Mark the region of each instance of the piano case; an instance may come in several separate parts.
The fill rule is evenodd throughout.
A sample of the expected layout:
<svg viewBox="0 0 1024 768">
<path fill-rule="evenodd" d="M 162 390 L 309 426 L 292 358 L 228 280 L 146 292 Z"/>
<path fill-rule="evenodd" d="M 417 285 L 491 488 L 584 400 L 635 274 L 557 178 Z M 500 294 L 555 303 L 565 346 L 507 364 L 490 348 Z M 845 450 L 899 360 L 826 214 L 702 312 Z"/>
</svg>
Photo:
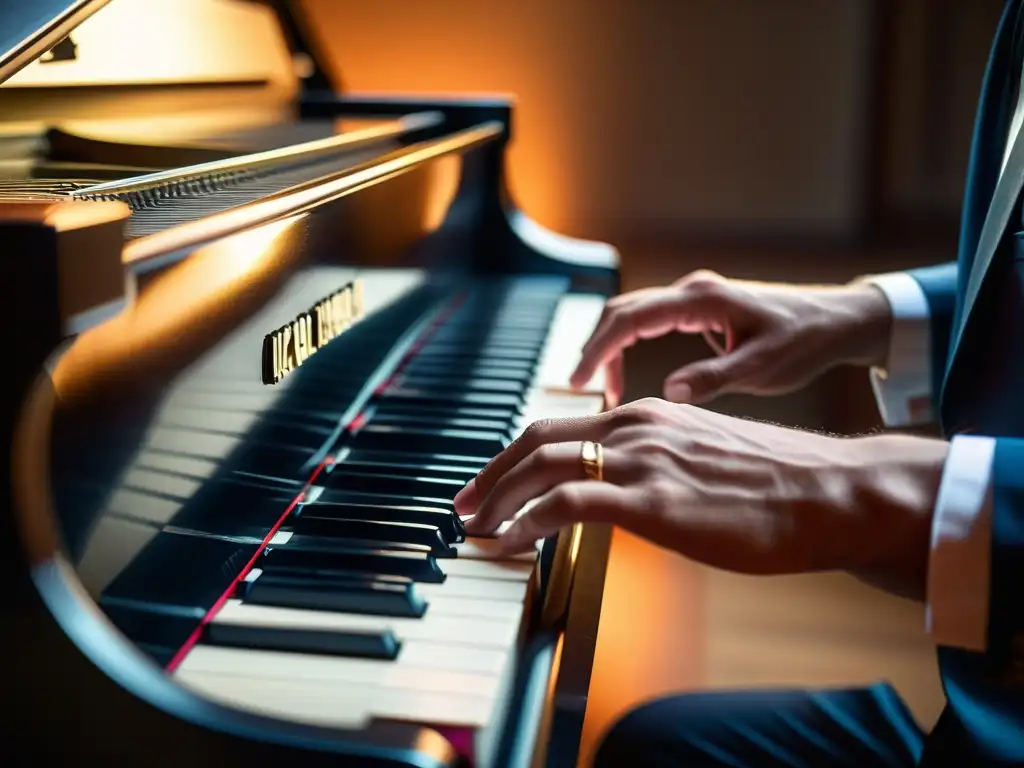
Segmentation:
<svg viewBox="0 0 1024 768">
<path fill-rule="evenodd" d="M 505 187 L 505 157 L 512 130 L 513 99 L 367 96 L 345 92 L 329 71 L 297 3 L 225 0 L 10 0 L 0 10 L 0 305 L 12 350 L 3 414 L 2 582 L 8 607 L 0 636 L 10 666 L 0 751 L 7 765 L 34 764 L 49 757 L 104 758 L 117 764 L 304 765 L 413 766 L 568 766 L 577 763 L 611 532 L 604 526 L 578 526 L 538 545 L 537 554 L 503 561 L 486 539 L 467 539 L 450 501 L 459 488 L 536 418 L 599 412 L 603 386 L 570 393 L 567 367 L 619 283 L 615 249 L 549 233 L 516 209 Z"/>
</svg>

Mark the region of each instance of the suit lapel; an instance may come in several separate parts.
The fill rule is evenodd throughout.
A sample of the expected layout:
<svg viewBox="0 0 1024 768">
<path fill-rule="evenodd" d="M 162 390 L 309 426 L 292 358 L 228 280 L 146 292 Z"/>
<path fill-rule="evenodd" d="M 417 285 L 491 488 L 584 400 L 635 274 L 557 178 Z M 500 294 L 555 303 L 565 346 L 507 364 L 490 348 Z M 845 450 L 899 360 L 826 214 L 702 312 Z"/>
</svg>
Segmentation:
<svg viewBox="0 0 1024 768">
<path fill-rule="evenodd" d="M 1000 243 L 1024 181 L 1024 136 L 1019 135 L 1010 154 L 1005 171 L 1000 179 L 1000 168 L 1010 116 L 1013 110 L 1011 85 L 1015 68 L 1019 66 L 1014 55 L 1021 0 L 1009 0 L 999 24 L 983 82 L 972 142 L 958 252 L 960 286 L 945 374 L 946 382 L 956 360 L 962 338 L 981 286 Z"/>
</svg>

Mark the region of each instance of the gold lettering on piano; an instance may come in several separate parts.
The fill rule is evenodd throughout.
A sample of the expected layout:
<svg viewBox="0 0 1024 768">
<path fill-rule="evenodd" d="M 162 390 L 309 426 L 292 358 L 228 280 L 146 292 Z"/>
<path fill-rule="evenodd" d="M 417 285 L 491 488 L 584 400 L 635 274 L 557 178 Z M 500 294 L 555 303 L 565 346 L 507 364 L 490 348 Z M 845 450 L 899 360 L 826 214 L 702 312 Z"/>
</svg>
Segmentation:
<svg viewBox="0 0 1024 768">
<path fill-rule="evenodd" d="M 299 315 L 292 321 L 264 337 L 262 352 L 262 379 L 264 384 L 277 384 L 289 373 L 363 317 L 365 307 L 362 280 L 356 280 L 321 300 L 308 310 Z"/>
</svg>

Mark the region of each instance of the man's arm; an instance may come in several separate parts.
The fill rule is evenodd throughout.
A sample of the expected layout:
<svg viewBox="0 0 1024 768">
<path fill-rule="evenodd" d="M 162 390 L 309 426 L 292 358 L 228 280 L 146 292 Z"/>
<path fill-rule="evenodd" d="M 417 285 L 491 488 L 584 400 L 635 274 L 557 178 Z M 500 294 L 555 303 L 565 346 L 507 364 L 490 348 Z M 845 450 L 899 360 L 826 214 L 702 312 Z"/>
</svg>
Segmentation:
<svg viewBox="0 0 1024 768">
<path fill-rule="evenodd" d="M 926 625 L 937 644 L 981 651 L 986 649 L 989 623 L 990 565 L 994 441 L 986 437 L 960 436 L 951 440 L 935 510 L 928 575 Z M 901 427 L 931 422 L 937 410 L 951 334 L 957 287 L 957 264 L 949 264 L 868 278 L 885 294 L 893 311 L 891 345 L 885 369 L 871 369 L 872 384 L 886 427 Z"/>
</svg>

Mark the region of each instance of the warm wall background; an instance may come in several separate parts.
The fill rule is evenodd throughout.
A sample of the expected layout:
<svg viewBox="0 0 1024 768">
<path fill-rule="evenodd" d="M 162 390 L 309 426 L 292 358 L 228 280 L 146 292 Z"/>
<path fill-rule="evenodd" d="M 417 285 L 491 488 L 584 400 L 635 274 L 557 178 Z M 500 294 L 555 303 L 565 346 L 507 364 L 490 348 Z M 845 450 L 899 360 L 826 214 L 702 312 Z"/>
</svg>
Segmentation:
<svg viewBox="0 0 1024 768">
<path fill-rule="evenodd" d="M 374 0 L 307 0 L 334 66 L 349 89 L 376 91 L 503 91 L 518 95 L 519 111 L 511 157 L 511 185 L 524 208 L 545 224 L 570 233 L 609 237 L 646 233 L 730 228 L 753 232 L 848 233 L 861 217 L 865 158 L 864 108 L 870 71 L 869 4 L 856 0 L 563 0 Z"/>
</svg>

